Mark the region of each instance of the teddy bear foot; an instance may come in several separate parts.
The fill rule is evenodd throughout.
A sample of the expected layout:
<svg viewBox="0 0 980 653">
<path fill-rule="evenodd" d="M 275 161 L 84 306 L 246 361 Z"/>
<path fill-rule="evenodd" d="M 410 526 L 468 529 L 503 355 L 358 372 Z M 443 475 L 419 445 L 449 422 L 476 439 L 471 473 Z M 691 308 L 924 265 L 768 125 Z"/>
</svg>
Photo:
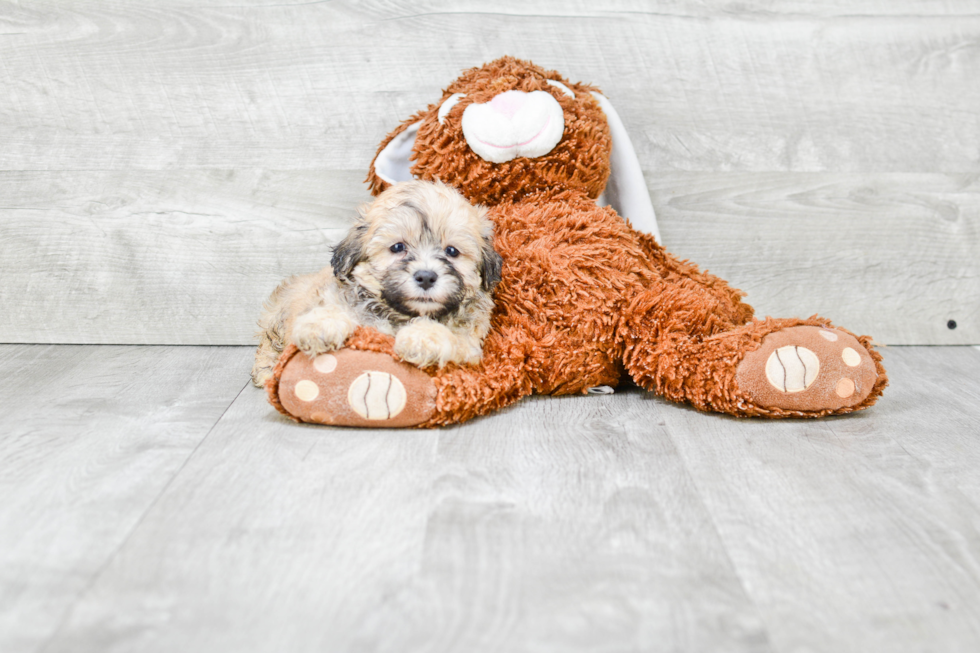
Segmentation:
<svg viewBox="0 0 980 653">
<path fill-rule="evenodd" d="M 878 368 L 873 357 L 857 338 L 841 330 L 816 326 L 794 326 L 768 334 L 762 341 L 760 348 L 745 355 L 736 372 L 736 381 L 740 390 L 747 394 L 752 402 L 760 408 L 797 412 L 803 415 L 821 415 L 850 412 L 865 407 L 878 379 Z"/>
<path fill-rule="evenodd" d="M 274 375 L 267 383 L 270 400 L 280 411 L 299 421 L 339 426 L 384 428 L 416 426 L 426 421 L 435 411 L 436 388 L 429 376 L 412 366 L 397 361 L 388 355 L 370 351 L 344 349 L 310 358 L 297 350 L 291 348 L 284 352 Z"/>
</svg>

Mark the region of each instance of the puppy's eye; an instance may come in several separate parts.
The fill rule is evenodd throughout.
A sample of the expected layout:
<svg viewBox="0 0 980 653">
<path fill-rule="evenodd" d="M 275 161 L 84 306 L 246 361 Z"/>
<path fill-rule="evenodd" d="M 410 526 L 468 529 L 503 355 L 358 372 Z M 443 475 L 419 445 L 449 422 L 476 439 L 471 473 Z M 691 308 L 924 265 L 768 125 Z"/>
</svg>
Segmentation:
<svg viewBox="0 0 980 653">
<path fill-rule="evenodd" d="M 406 251 L 406 245 L 402 241 L 391 246 L 389 249 L 392 253 L 400 253 Z"/>
<path fill-rule="evenodd" d="M 448 246 L 445 248 L 445 252 L 449 257 L 456 258 L 460 253 L 458 249 L 452 246 Z"/>
</svg>

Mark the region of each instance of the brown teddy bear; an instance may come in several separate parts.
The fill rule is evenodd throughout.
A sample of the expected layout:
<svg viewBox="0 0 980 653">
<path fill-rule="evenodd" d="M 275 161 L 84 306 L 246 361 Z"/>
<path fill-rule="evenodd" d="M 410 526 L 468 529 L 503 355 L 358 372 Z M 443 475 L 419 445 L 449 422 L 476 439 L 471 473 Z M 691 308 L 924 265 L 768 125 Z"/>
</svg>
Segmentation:
<svg viewBox="0 0 980 653">
<path fill-rule="evenodd" d="M 568 81 L 529 62 L 505 57 L 465 72 L 444 91 L 441 100 L 406 120 L 382 142 L 367 179 L 374 195 L 407 176 L 442 181 L 458 189 L 469 201 L 486 206 L 496 229 L 495 247 L 504 260 L 481 364 L 419 370 L 396 359 L 391 338 L 362 327 L 349 338 L 345 348 L 312 360 L 291 346 L 285 350 L 267 387 L 271 402 L 285 414 L 302 421 L 351 426 L 435 426 L 457 423 L 511 404 L 530 394 L 581 394 L 616 385 L 626 373 L 639 385 L 670 400 L 736 416 L 813 417 L 852 412 L 874 404 L 888 379 L 868 336 L 857 337 L 822 318 L 753 320 L 753 309 L 741 301 L 742 292 L 665 251 L 654 236 L 636 230 L 614 210 L 597 204 L 621 150 L 613 150 L 611 107 L 595 86 Z M 642 200 L 635 214 L 624 208 L 625 219 L 648 221 Z M 398 170 L 398 157 L 411 160 L 410 170 Z"/>
</svg>

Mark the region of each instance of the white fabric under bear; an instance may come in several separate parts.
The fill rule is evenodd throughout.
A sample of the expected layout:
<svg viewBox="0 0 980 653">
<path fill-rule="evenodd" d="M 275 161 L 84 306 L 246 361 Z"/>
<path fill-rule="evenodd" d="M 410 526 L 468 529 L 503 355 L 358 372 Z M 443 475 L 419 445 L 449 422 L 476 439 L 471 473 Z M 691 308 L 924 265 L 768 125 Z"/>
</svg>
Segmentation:
<svg viewBox="0 0 980 653">
<path fill-rule="evenodd" d="M 394 184 L 403 181 L 410 181 L 414 178 L 410 171 L 411 162 L 409 158 L 413 148 L 421 121 L 410 125 L 401 133 L 394 137 L 384 149 L 377 156 L 374 164 L 375 174 L 388 184 Z"/>
<path fill-rule="evenodd" d="M 654 210 L 637 156 L 621 119 L 610 101 L 600 93 L 592 92 L 606 116 L 613 144 L 610 156 L 610 174 L 604 192 L 596 201 L 601 206 L 611 206 L 619 215 L 628 218 L 633 228 L 654 236 L 659 244 L 663 244 Z"/>
</svg>

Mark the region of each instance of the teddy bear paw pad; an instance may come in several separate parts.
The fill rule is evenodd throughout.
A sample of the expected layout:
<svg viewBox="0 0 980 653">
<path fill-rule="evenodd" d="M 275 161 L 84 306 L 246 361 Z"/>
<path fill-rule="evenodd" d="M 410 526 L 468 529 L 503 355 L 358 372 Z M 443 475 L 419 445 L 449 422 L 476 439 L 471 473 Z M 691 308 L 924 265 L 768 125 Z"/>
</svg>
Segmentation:
<svg viewBox="0 0 980 653">
<path fill-rule="evenodd" d="M 771 333 L 764 338 L 759 349 L 746 354 L 736 371 L 736 380 L 740 389 L 746 392 L 757 406 L 810 412 L 845 409 L 861 403 L 873 390 L 877 376 L 875 363 L 862 344 L 852 335 L 839 330 L 812 326 L 799 326 L 787 328 Z"/>
<path fill-rule="evenodd" d="M 395 376 L 383 372 L 369 371 L 360 375 L 349 387 L 347 400 L 350 407 L 359 415 L 365 419 L 377 421 L 391 419 L 397 417 L 405 408 L 407 396 L 404 386 Z"/>
<path fill-rule="evenodd" d="M 279 401 L 289 414 L 305 422 L 342 426 L 401 427 L 418 425 L 428 419 L 435 410 L 435 387 L 428 375 L 409 365 L 397 361 L 388 355 L 374 352 L 344 349 L 312 358 L 297 353 L 285 367 L 279 382 Z"/>
</svg>

